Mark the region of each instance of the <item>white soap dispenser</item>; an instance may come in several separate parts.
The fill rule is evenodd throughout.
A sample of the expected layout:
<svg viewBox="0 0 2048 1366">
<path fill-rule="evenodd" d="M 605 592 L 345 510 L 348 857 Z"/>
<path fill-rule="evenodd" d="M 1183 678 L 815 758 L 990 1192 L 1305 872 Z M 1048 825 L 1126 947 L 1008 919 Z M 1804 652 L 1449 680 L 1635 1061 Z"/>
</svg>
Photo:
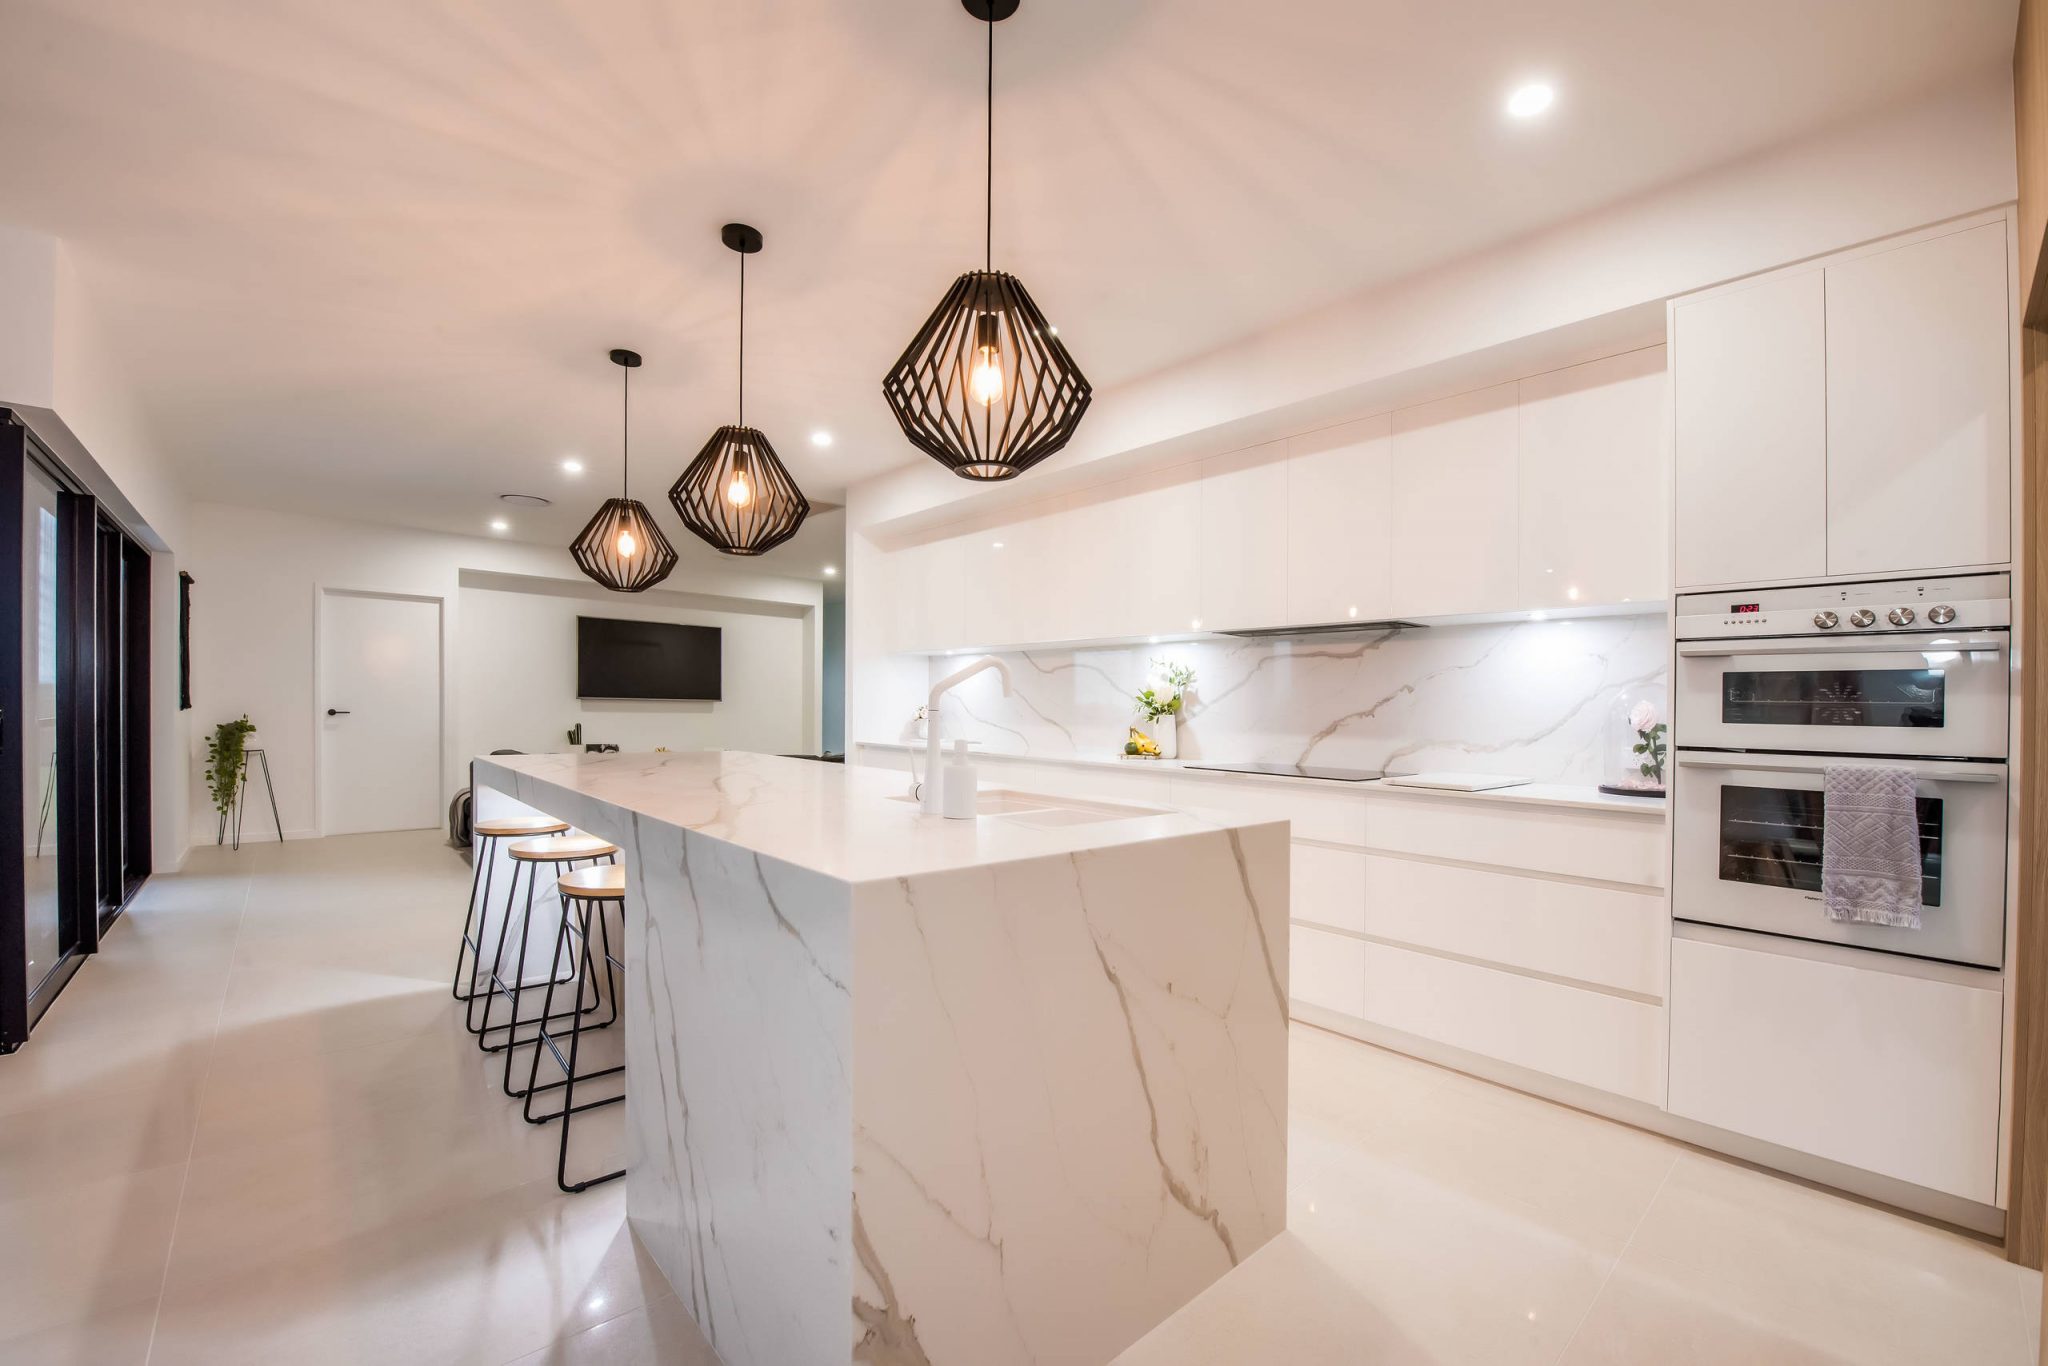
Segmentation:
<svg viewBox="0 0 2048 1366">
<path fill-rule="evenodd" d="M 950 819 L 973 819 L 977 815 L 978 781 L 977 771 L 969 761 L 967 740 L 955 739 L 953 743 L 953 755 L 945 770 L 941 794 L 943 817 Z"/>
</svg>

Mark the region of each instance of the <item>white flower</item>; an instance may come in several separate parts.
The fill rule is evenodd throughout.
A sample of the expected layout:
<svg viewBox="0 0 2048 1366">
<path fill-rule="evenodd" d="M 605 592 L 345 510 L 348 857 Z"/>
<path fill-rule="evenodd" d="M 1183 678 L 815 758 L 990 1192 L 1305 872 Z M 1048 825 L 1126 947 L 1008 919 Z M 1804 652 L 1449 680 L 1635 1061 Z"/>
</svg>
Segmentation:
<svg viewBox="0 0 2048 1366">
<path fill-rule="evenodd" d="M 1651 702 L 1645 700 L 1635 703 L 1629 714 L 1629 725 L 1639 733 L 1648 731 L 1656 721 L 1656 709 Z"/>
</svg>

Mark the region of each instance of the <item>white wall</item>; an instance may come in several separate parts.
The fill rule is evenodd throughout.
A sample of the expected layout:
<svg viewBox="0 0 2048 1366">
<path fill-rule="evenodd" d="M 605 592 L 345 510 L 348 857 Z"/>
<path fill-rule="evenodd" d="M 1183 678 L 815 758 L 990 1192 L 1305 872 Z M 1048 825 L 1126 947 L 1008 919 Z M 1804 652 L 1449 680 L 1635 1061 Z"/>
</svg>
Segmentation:
<svg viewBox="0 0 2048 1366">
<path fill-rule="evenodd" d="M 177 470 L 142 418 L 117 347 L 101 322 L 93 297 L 93 264 L 50 235 L 0 225 L 0 404 L 27 415 L 37 433 L 151 552 L 151 673 L 153 857 L 158 871 L 171 870 L 182 864 L 187 844 L 190 740 L 189 717 L 177 709 L 177 550 L 183 543 L 187 501 Z"/>
<path fill-rule="evenodd" d="M 559 593 L 544 586 L 505 588 L 465 581 L 460 593 L 461 639 L 455 644 L 460 753 L 470 756 L 508 747 L 533 752 L 566 749 L 565 730 L 580 722 L 585 743 L 614 743 L 629 752 L 722 748 L 778 753 L 805 748 L 805 660 L 810 623 L 802 617 L 723 612 L 668 605 L 657 590 L 627 598 L 590 585 L 587 593 L 565 583 Z M 723 695 L 719 701 L 581 700 L 576 697 L 577 619 L 580 615 L 718 627 L 721 632 Z"/>
<path fill-rule="evenodd" d="M 205 738 L 215 724 L 247 713 L 257 724 L 272 766 L 286 838 L 316 835 L 317 689 L 313 670 L 317 596 L 323 588 L 426 596 L 443 602 L 446 672 L 442 785 L 449 794 L 467 782 L 468 745 L 478 741 L 460 685 L 471 631 L 489 629 L 488 621 L 471 627 L 464 581 L 481 586 L 488 576 L 512 576 L 520 587 L 574 599 L 585 583 L 565 550 L 199 502 L 192 507 L 190 569 L 194 575 L 191 841 L 212 842 L 215 827 L 203 779 Z M 770 617 L 795 624 L 802 638 L 797 743 L 776 748 L 815 749 L 819 726 L 821 585 L 752 572 L 682 568 L 661 588 L 641 597 L 674 609 Z M 557 731 L 554 684 L 534 693 L 547 736 Z M 502 687 L 522 687 L 520 672 L 534 666 L 531 654 L 508 667 Z M 261 838 L 253 820 L 244 825 L 244 838 Z M 521 747 L 491 738 L 486 747 Z M 607 606 L 627 601 L 607 593 Z"/>
</svg>

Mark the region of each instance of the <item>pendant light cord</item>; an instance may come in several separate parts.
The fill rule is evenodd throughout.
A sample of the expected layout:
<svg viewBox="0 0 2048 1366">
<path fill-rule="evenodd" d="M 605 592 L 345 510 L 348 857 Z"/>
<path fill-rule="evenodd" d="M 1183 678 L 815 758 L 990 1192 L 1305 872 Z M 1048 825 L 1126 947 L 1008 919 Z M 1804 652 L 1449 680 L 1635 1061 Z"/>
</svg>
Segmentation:
<svg viewBox="0 0 2048 1366">
<path fill-rule="evenodd" d="M 630 498 L 630 367 L 622 367 L 622 497 Z"/>
<path fill-rule="evenodd" d="M 985 273 L 992 273 L 993 136 L 993 80 L 994 14 L 992 4 L 987 25 L 988 38 L 986 106 L 985 193 Z"/>
<path fill-rule="evenodd" d="M 744 429 L 744 358 L 745 336 L 745 268 L 746 252 L 740 252 L 740 275 L 739 298 L 740 306 L 738 364 L 738 401 L 739 425 Z"/>
</svg>

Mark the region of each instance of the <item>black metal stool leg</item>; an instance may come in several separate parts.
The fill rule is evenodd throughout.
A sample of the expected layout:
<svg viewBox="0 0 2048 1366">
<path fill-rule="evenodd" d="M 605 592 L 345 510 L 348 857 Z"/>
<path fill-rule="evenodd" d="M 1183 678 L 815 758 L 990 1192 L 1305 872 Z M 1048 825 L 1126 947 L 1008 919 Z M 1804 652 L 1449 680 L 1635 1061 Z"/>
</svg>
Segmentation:
<svg viewBox="0 0 2048 1366">
<path fill-rule="evenodd" d="M 558 1187 L 565 1193 L 574 1194 L 623 1176 L 626 1171 L 622 1168 L 573 1184 L 568 1181 L 567 1165 L 573 1116 L 581 1110 L 623 1102 L 624 1094 L 579 1107 L 574 1100 L 574 1088 L 577 1080 L 576 1067 L 583 1021 L 579 1015 L 571 1023 L 569 1056 L 565 1066 L 564 1100 L 559 1138 L 557 1172 Z M 588 923 L 590 902 L 583 902 L 583 927 L 586 950 L 589 942 Z M 592 1075 L 608 1075 L 613 1069 Z M 596 908 L 602 916 L 602 906 L 600 902 Z M 623 1064 L 616 1071 L 624 1072 Z"/>
<path fill-rule="evenodd" d="M 536 1114 L 533 1103 L 535 1094 L 560 1089 L 568 1092 L 571 1061 L 563 1056 L 555 1030 L 544 1026 L 537 1035 L 522 1112 L 527 1122 L 539 1125 L 568 1114 L 568 1100 L 564 1101 L 564 1108 Z M 584 981 L 591 981 L 593 991 L 597 990 L 593 978 L 595 963 L 590 949 L 588 903 L 564 895 L 562 929 L 557 941 L 557 962 L 562 948 L 572 936 L 577 950 L 572 956 L 572 965 L 578 958 L 578 996 L 580 1000 Z M 564 1080 L 542 1083 L 538 1079 L 540 1054 L 544 1048 L 564 1071 Z M 558 1019 L 568 1019 L 572 1029 L 583 1029 L 580 1012 L 567 1011 L 557 1014 L 549 1011 L 544 1018 L 549 1024 Z M 621 1064 L 577 1077 L 580 1082 L 624 1072 Z M 587 1110 L 615 1102 L 618 1098 L 614 1097 L 576 1107 Z"/>
<path fill-rule="evenodd" d="M 474 856 L 478 862 L 473 866 L 472 885 L 451 988 L 453 999 L 467 1003 L 477 995 L 476 979 L 481 969 L 481 942 L 485 935 L 491 883 L 494 870 L 492 857 L 497 837 L 483 834 L 473 842 Z M 472 963 L 467 992 L 464 988 L 462 966 L 466 956 Z"/>
</svg>

